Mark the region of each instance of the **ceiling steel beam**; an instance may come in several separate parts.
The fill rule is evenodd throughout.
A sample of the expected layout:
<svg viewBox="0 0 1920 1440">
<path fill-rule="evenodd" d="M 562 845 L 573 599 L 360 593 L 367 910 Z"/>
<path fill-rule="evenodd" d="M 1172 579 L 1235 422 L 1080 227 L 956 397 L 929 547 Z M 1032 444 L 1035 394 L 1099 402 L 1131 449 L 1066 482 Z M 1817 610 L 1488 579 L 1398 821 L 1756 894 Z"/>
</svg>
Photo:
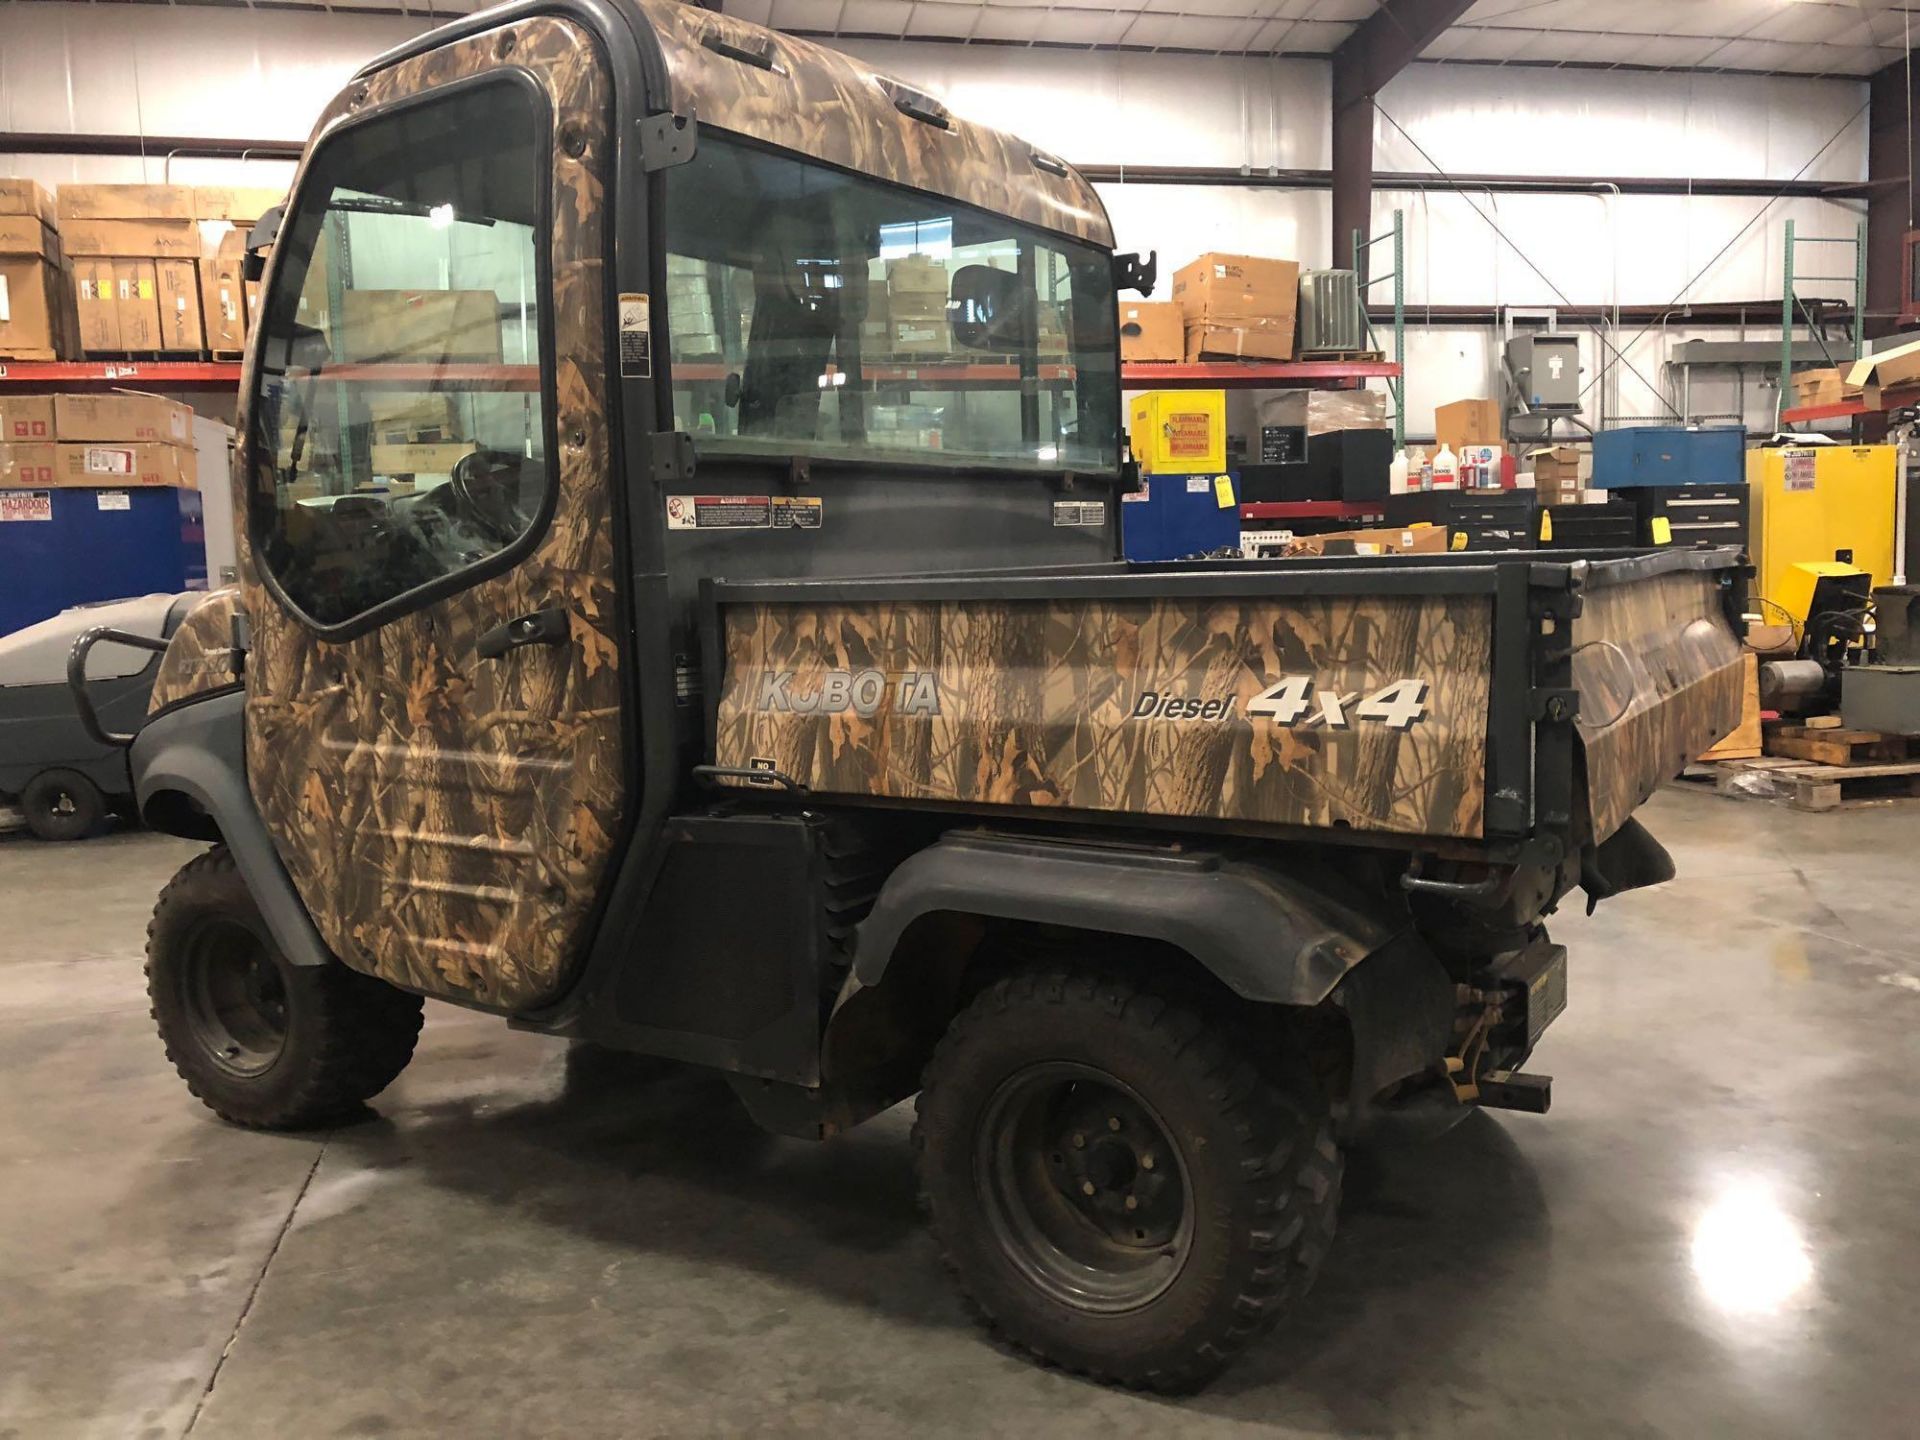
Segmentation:
<svg viewBox="0 0 1920 1440">
<path fill-rule="evenodd" d="M 1866 334 L 1877 337 L 1891 332 L 1898 323 L 1881 317 L 1898 314 L 1901 308 L 1901 276 L 1904 234 L 1916 225 L 1909 162 L 1920 147 L 1920 128 L 1914 121 L 1920 106 L 1920 89 L 1911 84 L 1907 57 L 1870 76 L 1869 83 L 1867 298 Z"/>
<path fill-rule="evenodd" d="M 1366 238 L 1372 234 L 1371 194 L 1373 166 L 1374 96 L 1470 7 L 1474 0 L 1387 0 L 1333 52 L 1331 67 L 1332 234 L 1331 263 L 1338 268 L 1348 261 L 1355 232 Z"/>
<path fill-rule="evenodd" d="M 259 140 L 194 137 L 48 132 L 0 132 L 0 154 L 34 154 L 212 158 L 276 160 L 298 160 L 305 147 L 305 140 Z"/>
<path fill-rule="evenodd" d="M 1734 177 L 1637 177 L 1464 173 L 1442 176 L 1432 172 L 1373 172 L 1371 182 L 1374 189 L 1418 191 L 1464 189 L 1505 193 L 1592 194 L 1596 186 L 1617 186 L 1621 194 L 1644 195 L 1822 198 L 1840 200 L 1865 198 L 1870 188 L 1864 183 Z M 1227 187 L 1327 190 L 1335 185 L 1335 171 L 1327 168 L 1257 168 L 1113 164 L 1076 164 L 1077 171 L 1094 183 L 1127 183 Z"/>
</svg>

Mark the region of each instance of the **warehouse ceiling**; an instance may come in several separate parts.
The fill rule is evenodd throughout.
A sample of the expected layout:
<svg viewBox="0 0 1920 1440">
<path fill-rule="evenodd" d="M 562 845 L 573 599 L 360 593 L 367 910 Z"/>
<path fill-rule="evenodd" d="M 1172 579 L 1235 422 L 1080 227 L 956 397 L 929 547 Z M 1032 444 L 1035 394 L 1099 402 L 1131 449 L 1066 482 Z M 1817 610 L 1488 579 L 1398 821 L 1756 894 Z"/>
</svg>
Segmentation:
<svg viewBox="0 0 1920 1440">
<path fill-rule="evenodd" d="M 1481 0 L 1426 48 L 1427 61 L 1759 72 L 1865 77 L 1900 59 L 1920 26 L 1920 0 Z M 1384 0 L 720 0 L 724 12 L 795 34 L 823 38 L 904 39 L 987 45 L 1026 45 L 1264 55 L 1325 55 L 1337 48 Z M 208 3 L 449 18 L 480 8 L 488 0 L 184 0 Z"/>
</svg>

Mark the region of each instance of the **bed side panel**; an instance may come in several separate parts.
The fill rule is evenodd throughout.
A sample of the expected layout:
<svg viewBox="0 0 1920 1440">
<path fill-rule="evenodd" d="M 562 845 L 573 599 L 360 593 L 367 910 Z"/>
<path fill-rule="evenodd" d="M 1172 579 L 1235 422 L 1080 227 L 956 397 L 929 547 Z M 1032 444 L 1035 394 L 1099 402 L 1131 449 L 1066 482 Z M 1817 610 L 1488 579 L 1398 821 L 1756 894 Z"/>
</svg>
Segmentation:
<svg viewBox="0 0 1920 1440">
<path fill-rule="evenodd" d="M 722 611 L 725 675 L 718 709 L 717 764 L 774 767 L 818 792 L 1022 807 L 1062 807 L 1472 838 L 1483 834 L 1492 600 L 1452 595 L 1354 598 L 884 601 L 822 604 L 729 602 Z"/>
<path fill-rule="evenodd" d="M 1578 731 L 1583 744 L 1594 839 L 1603 841 L 1657 788 L 1739 724 L 1743 675 L 1741 644 L 1725 615 L 1718 572 L 1686 571 L 1652 576 L 1587 592 L 1574 629 L 1573 683 L 1579 692 Z"/>
</svg>

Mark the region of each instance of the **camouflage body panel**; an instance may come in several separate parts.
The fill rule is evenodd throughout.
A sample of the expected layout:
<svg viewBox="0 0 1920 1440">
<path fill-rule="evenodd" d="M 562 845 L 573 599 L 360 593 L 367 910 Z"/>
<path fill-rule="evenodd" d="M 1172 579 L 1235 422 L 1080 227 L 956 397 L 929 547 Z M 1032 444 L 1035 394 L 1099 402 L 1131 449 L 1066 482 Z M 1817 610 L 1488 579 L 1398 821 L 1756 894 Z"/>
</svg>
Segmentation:
<svg viewBox="0 0 1920 1440">
<path fill-rule="evenodd" d="M 1035 147 L 1002 132 L 951 117 L 947 129 L 910 118 L 895 107 L 894 95 L 920 92 L 875 73 L 843 53 L 677 0 L 632 0 L 657 36 L 671 76 L 675 113 L 696 115 L 698 121 L 858 172 L 958 201 L 1111 249 L 1114 238 L 1105 208 L 1089 183 L 1063 163 L 1057 175 L 1034 164 Z M 750 53 L 768 55 L 777 68 L 769 70 L 719 54 L 702 43 L 709 37 Z"/>
<path fill-rule="evenodd" d="M 722 614 L 725 672 L 718 707 L 717 764 L 778 770 L 820 793 L 1017 807 L 1111 811 L 1451 837 L 1482 835 L 1492 600 L 1484 595 L 1223 600 L 1162 598 L 1037 601 L 877 601 L 857 604 L 725 603 Z M 1424 683 L 1423 715 L 1404 728 L 1358 716 L 1370 696 L 1406 680 Z M 1293 676 L 1313 682 L 1295 724 L 1258 712 L 1262 695 Z M 1324 698 L 1333 697 L 1343 724 L 1326 723 Z"/>
<path fill-rule="evenodd" d="M 161 657 L 147 711 L 150 715 L 201 693 L 230 687 L 240 682 L 232 645 L 232 623 L 239 606 L 240 592 L 235 586 L 209 592 L 179 624 Z"/>
<path fill-rule="evenodd" d="M 1743 680 L 1742 647 L 1724 614 L 1718 577 L 1712 572 L 1680 571 L 1585 591 L 1582 613 L 1574 622 L 1573 682 L 1579 693 L 1577 728 L 1584 749 L 1593 836 L 1598 841 L 1612 834 L 1652 792 L 1739 724 Z"/>
<path fill-rule="evenodd" d="M 251 791 L 294 883 L 325 941 L 345 963 L 412 989 L 515 1011 L 555 996 L 582 944 L 588 913 L 612 850 L 624 802 L 604 354 L 604 178 L 611 160 L 608 80 L 586 30 L 541 16 L 503 26 L 400 61 L 359 80 L 323 115 L 314 143 L 353 112 L 509 64 L 532 73 L 546 91 L 554 112 L 550 255 L 556 360 L 557 505 L 549 528 L 518 567 L 342 643 L 322 641 L 267 593 L 246 540 L 241 543 L 242 592 L 255 630 L 247 677 L 247 756 Z M 572 644 L 521 648 L 502 664 L 477 661 L 476 637 L 504 620 L 558 603 L 569 612 Z M 236 453 L 236 514 L 245 515 L 250 439 Z M 274 484 L 264 461 L 256 483 Z"/>
</svg>

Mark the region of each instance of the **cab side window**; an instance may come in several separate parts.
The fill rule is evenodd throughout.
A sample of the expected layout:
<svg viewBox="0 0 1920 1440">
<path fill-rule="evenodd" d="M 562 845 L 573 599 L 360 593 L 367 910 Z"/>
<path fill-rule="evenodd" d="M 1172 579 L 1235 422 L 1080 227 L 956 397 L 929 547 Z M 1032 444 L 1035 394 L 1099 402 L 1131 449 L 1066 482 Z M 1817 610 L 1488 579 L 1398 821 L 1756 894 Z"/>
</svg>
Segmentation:
<svg viewBox="0 0 1920 1440">
<path fill-rule="evenodd" d="M 520 83 L 503 78 L 360 123 L 324 143 L 280 236 L 285 253 L 265 308 L 258 380 L 251 413 L 254 465 L 248 515 L 256 559 L 305 618 L 321 626 L 342 626 L 405 597 L 457 588 L 456 576 L 504 557 L 532 536 L 552 492 L 543 358 L 544 246 L 540 160 L 545 102 Z"/>
</svg>

